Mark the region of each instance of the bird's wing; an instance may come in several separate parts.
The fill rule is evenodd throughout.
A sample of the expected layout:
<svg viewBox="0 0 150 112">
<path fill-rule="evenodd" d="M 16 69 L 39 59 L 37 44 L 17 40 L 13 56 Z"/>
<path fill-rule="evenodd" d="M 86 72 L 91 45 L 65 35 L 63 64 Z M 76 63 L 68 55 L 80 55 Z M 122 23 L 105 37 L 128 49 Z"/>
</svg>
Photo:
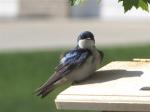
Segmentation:
<svg viewBox="0 0 150 112">
<path fill-rule="evenodd" d="M 41 89 L 53 84 L 69 73 L 74 69 L 77 67 L 78 67 L 83 64 L 86 60 L 92 53 L 91 54 L 90 50 L 86 49 L 74 49 L 76 50 L 71 50 L 65 53 L 61 60 L 60 59 L 60 64 L 56 67 L 55 72 L 47 81 L 47 82 L 42 85 L 41 87 L 36 90 L 37 91 L 39 91 L 40 90 L 41 92 Z"/>
<path fill-rule="evenodd" d="M 56 69 L 56 73 L 57 72 L 63 69 L 64 67 L 64 66 L 68 65 L 69 68 L 67 69 L 71 70 L 75 67 L 82 65 L 91 54 L 92 54 L 90 50 L 86 49 L 73 49 L 75 50 L 71 50 L 65 53 L 63 57 L 61 58 L 60 63 L 56 68 L 55 71 Z"/>
<path fill-rule="evenodd" d="M 101 60 L 103 60 L 104 56 L 104 53 L 101 51 L 97 49 L 97 50 L 100 55 Z"/>
</svg>

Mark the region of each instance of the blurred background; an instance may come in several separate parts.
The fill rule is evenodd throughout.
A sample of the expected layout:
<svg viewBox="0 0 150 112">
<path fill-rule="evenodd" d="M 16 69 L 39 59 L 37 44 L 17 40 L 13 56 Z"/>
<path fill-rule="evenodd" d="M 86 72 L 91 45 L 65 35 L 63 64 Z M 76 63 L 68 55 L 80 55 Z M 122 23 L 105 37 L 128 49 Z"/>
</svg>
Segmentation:
<svg viewBox="0 0 150 112">
<path fill-rule="evenodd" d="M 0 95 L 0 111 L 5 112 L 38 112 L 45 111 L 54 112 L 58 111 L 63 112 L 67 112 L 60 110 L 56 110 L 54 100 L 58 93 L 69 86 L 69 85 L 62 86 L 55 91 L 50 94 L 47 98 L 41 100 L 41 99 L 33 95 L 34 90 L 42 83 L 53 73 L 54 69 L 58 62 L 59 56 L 62 53 L 76 45 L 76 39 L 80 32 L 88 30 L 94 33 L 96 41 L 96 45 L 99 49 L 103 50 L 105 57 L 101 66 L 100 67 L 112 61 L 119 60 L 131 60 L 134 58 L 150 58 L 150 13 L 143 11 L 140 9 L 137 10 L 133 8 L 132 10 L 125 13 L 121 3 L 118 3 L 118 0 L 103 0 L 99 3 L 97 3 L 97 0 L 88 0 L 84 4 L 77 6 L 70 6 L 67 0 L 0 0 L 0 86 L 1 90 Z"/>
</svg>

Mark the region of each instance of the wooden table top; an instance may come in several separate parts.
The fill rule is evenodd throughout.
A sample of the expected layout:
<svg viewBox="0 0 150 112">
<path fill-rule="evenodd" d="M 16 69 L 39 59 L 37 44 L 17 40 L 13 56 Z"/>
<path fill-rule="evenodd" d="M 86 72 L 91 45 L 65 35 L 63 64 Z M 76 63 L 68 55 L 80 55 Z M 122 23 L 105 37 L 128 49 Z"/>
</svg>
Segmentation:
<svg viewBox="0 0 150 112">
<path fill-rule="evenodd" d="M 148 61 L 114 61 L 116 62 L 112 62 L 101 68 L 90 78 L 88 80 L 84 81 L 81 83 L 70 87 L 65 90 L 58 95 L 55 100 L 57 108 L 60 109 L 81 110 L 92 110 L 113 111 L 150 111 L 150 62 Z"/>
</svg>

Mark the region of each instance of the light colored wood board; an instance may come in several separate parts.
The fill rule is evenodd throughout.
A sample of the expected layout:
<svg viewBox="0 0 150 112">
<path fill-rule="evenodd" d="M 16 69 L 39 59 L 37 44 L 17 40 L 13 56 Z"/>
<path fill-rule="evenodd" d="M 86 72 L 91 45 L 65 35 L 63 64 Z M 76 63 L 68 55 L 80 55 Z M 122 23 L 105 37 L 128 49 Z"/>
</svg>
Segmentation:
<svg viewBox="0 0 150 112">
<path fill-rule="evenodd" d="M 134 59 L 133 60 L 133 61 L 142 62 L 150 62 L 150 59 L 144 59 L 136 58 Z"/>
<path fill-rule="evenodd" d="M 119 96 L 105 95 L 101 96 L 103 95 L 97 96 L 92 96 L 88 95 L 90 96 L 86 95 L 85 96 L 77 95 L 71 95 L 73 96 L 69 95 L 59 95 L 55 101 L 58 102 L 60 101 L 65 102 L 90 102 L 101 103 L 105 102 L 109 103 L 113 102 L 114 103 L 120 103 L 118 102 L 123 103 L 138 104 L 150 104 L 150 97 L 146 97 L 132 96 Z"/>
<path fill-rule="evenodd" d="M 116 61 L 118 62 L 113 62 L 105 66 L 100 69 L 89 79 L 77 85 L 72 86 L 67 89 L 59 94 L 56 99 L 56 104 L 59 110 L 60 109 L 72 109 L 81 110 L 79 109 L 86 110 L 99 110 L 110 111 L 108 110 L 115 111 L 150 111 L 150 91 L 145 91 L 139 90 L 144 86 L 150 86 L 150 62 L 142 62 Z M 118 108 L 114 107 L 118 106 Z M 96 107 L 94 106 L 97 105 Z"/>
<path fill-rule="evenodd" d="M 102 94 L 109 95 L 145 95 L 150 95 L 150 92 L 148 91 L 139 91 L 141 87 L 150 85 L 150 80 L 149 82 L 150 76 L 150 71 L 149 73 L 150 63 L 140 62 L 113 62 L 105 66 L 96 72 L 89 80 L 85 81 L 84 82 L 77 85 L 72 86 L 61 93 L 59 94 L 69 94 L 92 95 L 104 95 Z M 118 69 L 113 69 L 116 67 Z M 137 64 L 137 68 L 135 67 Z M 126 92 L 127 91 L 129 92 Z"/>
<path fill-rule="evenodd" d="M 64 109 L 69 110 L 87 110 L 102 111 L 112 111 L 119 112 L 117 111 L 124 112 L 128 111 L 133 112 L 150 112 L 149 105 L 147 104 L 135 104 L 119 103 L 100 103 L 102 104 L 96 103 L 88 103 L 88 105 L 83 102 L 84 103 L 80 102 L 81 103 L 76 102 L 68 103 L 69 102 L 65 102 L 61 105 L 64 107 L 67 107 Z"/>
<path fill-rule="evenodd" d="M 113 111 L 142 111 L 142 112 L 146 111 L 150 111 L 150 97 L 137 97 L 129 96 L 131 97 L 125 96 L 127 97 L 123 96 L 76 96 L 78 95 L 72 96 L 69 95 L 63 96 L 60 95 L 55 101 L 58 109 L 65 109 L 82 110 L 90 110 Z"/>
</svg>

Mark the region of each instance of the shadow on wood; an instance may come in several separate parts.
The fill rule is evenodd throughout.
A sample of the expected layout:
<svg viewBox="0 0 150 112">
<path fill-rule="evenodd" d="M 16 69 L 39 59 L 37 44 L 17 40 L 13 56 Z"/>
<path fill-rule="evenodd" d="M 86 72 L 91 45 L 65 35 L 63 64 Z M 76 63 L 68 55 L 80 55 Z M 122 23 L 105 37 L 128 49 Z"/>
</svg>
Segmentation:
<svg viewBox="0 0 150 112">
<path fill-rule="evenodd" d="M 103 82 L 115 80 L 120 78 L 131 77 L 139 77 L 144 73 L 141 71 L 129 71 L 122 69 L 116 69 L 112 70 L 108 70 L 96 71 L 92 76 L 87 78 L 87 79 L 80 83 L 78 84 L 82 85 L 80 84 L 85 84 L 89 83 L 87 84 L 94 83 L 101 83 Z"/>
</svg>

